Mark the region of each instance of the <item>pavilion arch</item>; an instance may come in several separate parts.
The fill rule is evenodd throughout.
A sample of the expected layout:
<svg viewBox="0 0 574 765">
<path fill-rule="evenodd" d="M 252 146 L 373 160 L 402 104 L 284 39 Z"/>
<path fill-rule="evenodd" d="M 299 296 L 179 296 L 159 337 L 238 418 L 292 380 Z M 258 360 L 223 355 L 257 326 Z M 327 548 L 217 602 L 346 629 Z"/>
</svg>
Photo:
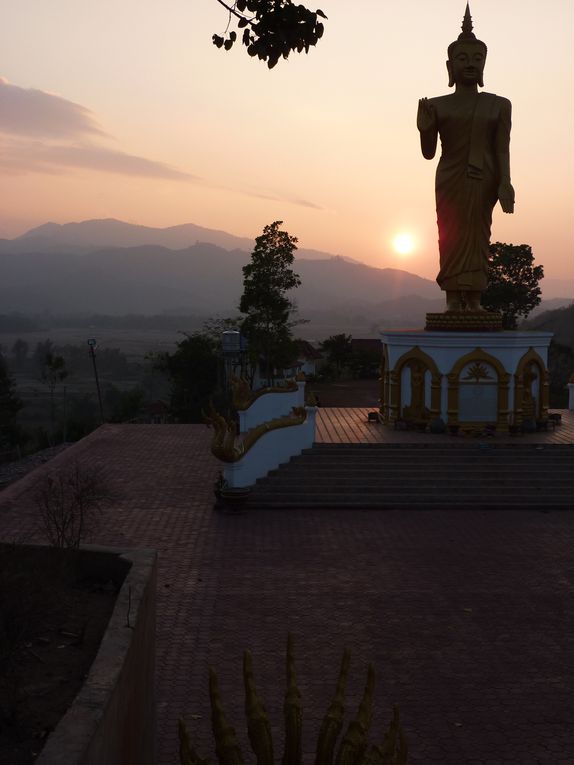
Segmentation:
<svg viewBox="0 0 574 765">
<path fill-rule="evenodd" d="M 425 371 L 429 371 L 431 376 L 430 403 L 430 407 L 431 419 L 439 417 L 441 412 L 441 395 L 442 375 L 434 359 L 425 352 L 421 350 L 419 346 L 415 346 L 406 352 L 398 359 L 390 376 L 390 397 L 391 409 L 399 418 L 402 411 L 402 400 L 401 381 L 403 368 L 413 362 L 418 363 L 424 367 Z"/>
<path fill-rule="evenodd" d="M 380 412 L 385 420 L 390 386 L 390 381 L 389 374 L 390 370 L 389 365 L 389 353 L 387 345 L 385 343 L 382 348 L 379 384 L 380 382 Z"/>
<path fill-rule="evenodd" d="M 468 364 L 475 363 L 480 364 L 481 362 L 488 365 L 494 369 L 497 375 L 497 384 L 496 427 L 499 431 L 508 429 L 509 411 L 509 384 L 511 375 L 507 373 L 501 361 L 494 356 L 477 347 L 457 360 L 447 377 L 448 383 L 447 409 L 448 425 L 464 424 L 459 419 L 460 374 Z"/>
<path fill-rule="evenodd" d="M 531 347 L 519 360 L 514 377 L 514 414 L 515 424 L 521 424 L 524 417 L 525 398 L 530 394 L 532 397 L 532 390 L 527 391 L 525 386 L 530 385 L 532 381 L 526 381 L 528 369 L 536 368 L 538 379 L 538 394 L 533 415 L 535 419 L 546 419 L 548 415 L 549 401 L 549 375 L 542 357 Z"/>
</svg>

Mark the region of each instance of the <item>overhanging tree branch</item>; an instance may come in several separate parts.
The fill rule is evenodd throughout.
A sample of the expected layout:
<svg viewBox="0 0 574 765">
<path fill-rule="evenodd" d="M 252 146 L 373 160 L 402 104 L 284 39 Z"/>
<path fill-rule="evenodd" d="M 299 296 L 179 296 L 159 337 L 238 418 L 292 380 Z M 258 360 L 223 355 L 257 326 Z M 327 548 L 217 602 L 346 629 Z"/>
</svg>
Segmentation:
<svg viewBox="0 0 574 765">
<path fill-rule="evenodd" d="M 228 11 L 230 22 L 233 15 L 238 20 L 237 25 L 238 29 L 243 29 L 241 40 L 249 55 L 266 61 L 269 68 L 273 68 L 282 56 L 286 60 L 291 52 L 308 52 L 310 47 L 315 46 L 324 33 L 324 27 L 320 19 L 327 19 L 326 15 L 319 9 L 313 11 L 300 4 L 296 4 L 290 0 L 236 0 L 232 3 L 221 0 L 215 0 Z M 231 30 L 227 35 L 227 29 L 224 36 L 214 34 L 212 39 L 215 46 L 229 51 L 237 39 L 237 31 Z"/>
</svg>

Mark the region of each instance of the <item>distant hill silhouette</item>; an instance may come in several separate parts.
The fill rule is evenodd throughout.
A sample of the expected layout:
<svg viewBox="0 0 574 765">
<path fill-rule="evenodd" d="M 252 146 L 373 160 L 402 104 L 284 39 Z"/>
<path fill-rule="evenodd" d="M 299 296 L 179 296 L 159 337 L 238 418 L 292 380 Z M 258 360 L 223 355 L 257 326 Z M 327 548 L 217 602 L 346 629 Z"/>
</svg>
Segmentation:
<svg viewBox="0 0 574 765">
<path fill-rule="evenodd" d="M 162 228 L 131 224 L 111 218 L 89 220 L 64 224 L 50 222 L 32 229 L 13 240 L 0 239 L 0 253 L 41 253 L 67 252 L 81 254 L 105 248 L 130 247 L 153 245 L 179 250 L 201 243 L 213 244 L 226 250 L 240 249 L 251 252 L 254 245 L 254 239 L 236 236 L 223 231 L 210 229 L 191 223 Z M 331 253 L 301 248 L 297 252 L 297 258 L 323 259 L 333 257 Z"/>
<path fill-rule="evenodd" d="M 242 267 L 249 261 L 252 241 L 190 224 L 161 229 L 132 225 L 113 220 L 63 224 L 49 223 L 33 229 L 17 239 L 0 241 L 0 299 L 3 311 L 67 313 L 137 314 L 175 313 L 192 314 L 236 313 L 242 287 Z M 434 282 L 398 269 L 379 269 L 340 257 L 306 250 L 308 259 L 297 258 L 296 271 L 301 275 L 302 287 L 292 293 L 303 317 L 308 312 L 327 317 L 330 312 L 359 319 L 362 324 L 372 324 L 385 319 L 380 311 L 388 311 L 393 323 L 405 321 L 415 305 L 423 318 L 425 310 L 434 310 L 441 293 Z M 225 242 L 227 247 L 205 242 L 179 247 L 182 241 L 208 237 Z"/>
<path fill-rule="evenodd" d="M 110 247 L 134 247 L 146 245 L 156 245 L 173 249 L 183 249 L 200 242 L 212 244 L 228 249 L 240 249 L 251 250 L 254 242 L 247 238 L 238 237 L 225 232 L 206 228 L 193 224 L 186 224 L 163 228 L 135 225 L 111 219 L 89 220 L 64 224 L 48 223 L 32 229 L 13 240 L 1 240 L 1 252 L 70 252 L 83 253 Z"/>
<path fill-rule="evenodd" d="M 564 307 L 553 310 L 546 311 L 529 320 L 522 325 L 525 328 L 542 331 L 553 332 L 555 342 L 560 344 L 569 346 L 574 350 L 574 301 L 568 307 Z"/>
</svg>

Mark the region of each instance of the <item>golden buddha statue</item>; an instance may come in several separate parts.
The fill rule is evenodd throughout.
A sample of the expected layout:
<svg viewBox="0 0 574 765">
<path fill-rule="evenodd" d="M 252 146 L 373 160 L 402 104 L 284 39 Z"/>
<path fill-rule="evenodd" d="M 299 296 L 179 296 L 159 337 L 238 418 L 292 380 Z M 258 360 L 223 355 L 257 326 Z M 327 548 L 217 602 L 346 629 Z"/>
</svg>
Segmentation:
<svg viewBox="0 0 574 765">
<path fill-rule="evenodd" d="M 446 295 L 447 311 L 481 311 L 481 294 L 487 288 L 489 242 L 493 209 L 498 199 L 505 214 L 514 212 L 514 191 L 511 184 L 509 150 L 511 123 L 511 102 L 505 98 L 478 90 L 483 84 L 483 73 L 487 52 L 487 46 L 475 37 L 469 7 L 467 3 L 461 34 L 448 48 L 449 87 L 455 86 L 454 93 L 419 101 L 417 120 L 423 156 L 427 159 L 434 158 L 439 134 L 441 139 L 442 151 L 436 174 L 436 203 L 439 237 L 440 267 L 437 282 Z"/>
</svg>

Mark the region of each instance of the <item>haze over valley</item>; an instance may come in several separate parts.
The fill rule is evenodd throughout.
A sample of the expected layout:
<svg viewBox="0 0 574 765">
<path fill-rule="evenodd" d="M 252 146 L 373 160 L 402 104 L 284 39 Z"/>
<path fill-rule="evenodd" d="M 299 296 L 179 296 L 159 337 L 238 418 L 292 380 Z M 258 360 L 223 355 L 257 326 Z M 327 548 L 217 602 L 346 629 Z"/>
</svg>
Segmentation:
<svg viewBox="0 0 574 765">
<path fill-rule="evenodd" d="M 242 268 L 249 260 L 253 242 L 221 231 L 214 231 L 190 224 L 162 229 L 130 225 L 113 219 L 64 225 L 46 224 L 30 231 L 17 239 L 0 241 L 0 299 L 4 313 L 85 315 L 90 314 L 173 314 L 203 316 L 236 314 L 242 287 Z M 297 252 L 296 269 L 301 278 L 302 286 L 292 293 L 302 318 L 310 319 L 300 334 L 317 336 L 325 330 L 342 331 L 349 325 L 362 327 L 363 332 L 375 333 L 378 320 L 410 323 L 419 321 L 442 300 L 436 283 L 397 269 L 379 269 L 327 253 L 302 249 Z"/>
<path fill-rule="evenodd" d="M 249 260 L 254 240 L 189 223 L 165 228 L 139 226 L 112 219 L 103 219 L 64 224 L 46 223 L 14 239 L 0 239 L 0 302 L 3 314 L 16 313 L 41 317 L 41 325 L 50 330 L 51 317 L 67 317 L 68 326 L 80 325 L 79 319 L 95 315 L 120 316 L 130 315 L 181 317 L 179 329 L 186 331 L 198 330 L 206 318 L 216 315 L 235 316 L 242 289 L 242 268 Z M 442 310 L 444 299 L 436 283 L 400 269 L 371 267 L 359 261 L 325 252 L 302 248 L 297 250 L 295 269 L 301 278 L 301 286 L 290 294 L 298 306 L 299 318 L 307 321 L 297 326 L 296 335 L 311 340 L 319 340 L 340 332 L 365 337 L 376 337 L 383 327 L 422 327 L 427 312 Z M 561 282 L 559 288 L 565 291 L 544 303 L 537 311 L 569 305 L 574 286 Z M 158 320 L 155 329 L 168 329 Z"/>
</svg>

